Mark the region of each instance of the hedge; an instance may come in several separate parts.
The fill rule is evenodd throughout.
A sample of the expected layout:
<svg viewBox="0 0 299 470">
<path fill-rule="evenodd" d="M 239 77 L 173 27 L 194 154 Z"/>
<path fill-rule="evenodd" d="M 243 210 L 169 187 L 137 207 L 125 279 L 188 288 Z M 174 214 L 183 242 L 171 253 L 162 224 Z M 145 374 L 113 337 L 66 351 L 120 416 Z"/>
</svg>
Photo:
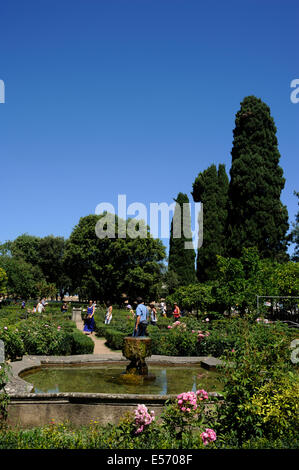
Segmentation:
<svg viewBox="0 0 299 470">
<path fill-rule="evenodd" d="M 94 350 L 94 344 L 93 340 L 78 330 L 75 330 L 72 334 L 72 346 L 71 353 L 72 355 L 83 354 L 92 354 Z"/>
<path fill-rule="evenodd" d="M 123 346 L 123 343 L 124 339 L 127 335 L 127 334 L 112 328 L 107 328 L 105 332 L 105 337 L 107 341 L 107 345 L 112 349 L 117 350 L 121 350 Z"/>
</svg>

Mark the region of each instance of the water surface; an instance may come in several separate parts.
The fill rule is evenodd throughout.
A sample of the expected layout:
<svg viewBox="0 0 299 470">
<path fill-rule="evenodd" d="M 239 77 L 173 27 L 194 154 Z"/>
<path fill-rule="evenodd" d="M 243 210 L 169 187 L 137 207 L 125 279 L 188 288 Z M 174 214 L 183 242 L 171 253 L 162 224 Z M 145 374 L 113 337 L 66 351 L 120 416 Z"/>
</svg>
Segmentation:
<svg viewBox="0 0 299 470">
<path fill-rule="evenodd" d="M 174 366 L 169 365 L 165 366 L 149 366 L 149 374 L 155 375 L 155 380 L 138 384 L 119 384 L 119 376 L 124 373 L 125 365 L 105 364 L 96 364 L 98 365 L 62 366 L 43 366 L 35 371 L 31 371 L 21 374 L 21 377 L 33 385 L 32 393 L 65 393 L 70 392 L 93 393 L 132 394 L 154 394 L 158 395 L 171 394 L 176 394 L 188 391 L 195 391 L 202 388 L 208 391 L 221 391 L 221 385 L 219 381 L 219 374 L 215 371 L 209 371 L 196 365 Z"/>
</svg>

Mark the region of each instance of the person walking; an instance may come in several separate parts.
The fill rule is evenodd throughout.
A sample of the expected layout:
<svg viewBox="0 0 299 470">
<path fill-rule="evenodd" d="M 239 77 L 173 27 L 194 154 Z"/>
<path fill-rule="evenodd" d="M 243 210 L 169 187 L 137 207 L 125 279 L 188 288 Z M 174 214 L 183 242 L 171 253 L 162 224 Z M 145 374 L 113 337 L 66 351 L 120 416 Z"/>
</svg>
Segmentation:
<svg viewBox="0 0 299 470">
<path fill-rule="evenodd" d="M 41 314 L 44 310 L 44 307 L 42 301 L 39 301 L 36 308 L 37 308 L 37 313 Z"/>
<path fill-rule="evenodd" d="M 158 325 L 157 324 L 158 319 L 157 316 L 157 311 L 155 307 L 155 305 L 156 304 L 152 303 L 150 305 L 150 312 L 151 324 L 154 326 Z"/>
<path fill-rule="evenodd" d="M 68 310 L 68 306 L 66 302 L 64 302 L 61 307 L 61 311 L 62 313 L 66 313 Z"/>
<path fill-rule="evenodd" d="M 83 331 L 86 334 L 92 334 L 92 333 L 94 330 L 95 324 L 94 317 L 95 307 L 92 300 L 89 301 L 89 305 L 87 308 L 87 315 L 84 326 Z"/>
<path fill-rule="evenodd" d="M 161 299 L 160 307 L 160 311 L 163 317 L 167 317 L 167 308 L 165 302 Z"/>
<path fill-rule="evenodd" d="M 137 300 L 138 306 L 137 304 L 136 313 L 136 321 L 134 330 L 133 335 L 135 337 L 145 336 L 145 334 L 148 322 L 148 315 L 149 313 L 147 308 L 144 304 L 144 302 L 141 297 L 138 297 Z"/>
<path fill-rule="evenodd" d="M 110 324 L 110 323 L 112 319 L 112 312 L 113 308 L 111 304 L 109 303 L 111 302 L 107 302 L 107 309 L 105 317 L 105 324 Z"/>
<path fill-rule="evenodd" d="M 177 321 L 180 317 L 181 316 L 180 313 L 180 309 L 178 305 L 176 304 L 178 303 L 174 303 L 174 307 L 173 314 L 175 320 Z"/>
</svg>

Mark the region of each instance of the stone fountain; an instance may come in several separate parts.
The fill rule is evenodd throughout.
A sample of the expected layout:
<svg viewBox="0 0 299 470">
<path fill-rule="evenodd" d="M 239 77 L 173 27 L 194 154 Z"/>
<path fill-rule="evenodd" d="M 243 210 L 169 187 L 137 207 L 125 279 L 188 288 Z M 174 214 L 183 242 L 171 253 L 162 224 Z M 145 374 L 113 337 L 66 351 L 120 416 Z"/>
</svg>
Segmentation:
<svg viewBox="0 0 299 470">
<path fill-rule="evenodd" d="M 120 379 L 122 382 L 133 383 L 139 383 L 145 380 L 154 380 L 156 376 L 148 373 L 148 367 L 145 361 L 145 359 L 151 356 L 151 338 L 147 337 L 125 337 L 123 346 L 122 351 L 125 358 L 131 361 L 127 367 L 125 373 L 121 375 Z"/>
</svg>

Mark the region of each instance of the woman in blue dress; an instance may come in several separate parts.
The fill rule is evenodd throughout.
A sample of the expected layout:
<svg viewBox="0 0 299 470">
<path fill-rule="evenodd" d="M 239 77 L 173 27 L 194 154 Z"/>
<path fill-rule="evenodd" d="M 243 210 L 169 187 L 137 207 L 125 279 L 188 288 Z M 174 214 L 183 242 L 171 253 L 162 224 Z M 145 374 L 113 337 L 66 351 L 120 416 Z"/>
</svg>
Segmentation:
<svg viewBox="0 0 299 470">
<path fill-rule="evenodd" d="M 95 307 L 92 300 L 90 300 L 89 303 L 89 305 L 87 309 L 87 318 L 86 318 L 84 326 L 83 331 L 85 334 L 90 334 L 94 331 L 95 323 L 94 317 Z"/>
</svg>

